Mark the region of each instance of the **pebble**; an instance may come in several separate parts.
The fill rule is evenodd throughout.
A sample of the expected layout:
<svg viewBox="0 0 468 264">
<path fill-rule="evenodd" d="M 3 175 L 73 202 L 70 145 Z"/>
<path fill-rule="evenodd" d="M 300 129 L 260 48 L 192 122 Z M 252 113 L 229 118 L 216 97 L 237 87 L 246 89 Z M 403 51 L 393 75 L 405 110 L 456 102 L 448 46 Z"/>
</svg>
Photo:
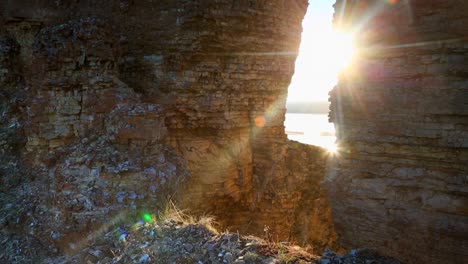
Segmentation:
<svg viewBox="0 0 468 264">
<path fill-rule="evenodd" d="M 51 234 L 51 238 L 54 239 L 58 239 L 61 235 L 59 233 L 53 232 Z"/>
<path fill-rule="evenodd" d="M 130 192 L 128 197 L 130 198 L 128 199 L 132 199 L 132 200 L 137 198 L 137 194 L 133 191 Z"/>
<path fill-rule="evenodd" d="M 186 243 L 183 245 L 186 250 L 190 252 L 191 251 L 193 250 L 193 245 L 189 244 L 190 243 Z"/>
<path fill-rule="evenodd" d="M 126 194 L 125 192 L 118 192 L 117 195 L 117 199 L 118 203 L 122 203 L 124 201 Z"/>
<path fill-rule="evenodd" d="M 99 258 L 100 256 L 101 258 L 102 252 L 103 251 L 98 250 L 89 250 L 88 252 L 89 254 Z"/>
<path fill-rule="evenodd" d="M 223 258 L 226 263 L 232 263 L 233 259 L 233 257 L 231 253 L 229 252 L 225 253 L 225 254 Z"/>
<path fill-rule="evenodd" d="M 158 187 L 155 185 L 151 185 L 150 187 L 150 191 L 154 193 L 158 190 Z"/>
<path fill-rule="evenodd" d="M 145 263 L 151 260 L 150 259 L 150 258 L 148 254 L 144 254 L 146 255 L 141 256 L 139 260 L 139 263 Z"/>
</svg>

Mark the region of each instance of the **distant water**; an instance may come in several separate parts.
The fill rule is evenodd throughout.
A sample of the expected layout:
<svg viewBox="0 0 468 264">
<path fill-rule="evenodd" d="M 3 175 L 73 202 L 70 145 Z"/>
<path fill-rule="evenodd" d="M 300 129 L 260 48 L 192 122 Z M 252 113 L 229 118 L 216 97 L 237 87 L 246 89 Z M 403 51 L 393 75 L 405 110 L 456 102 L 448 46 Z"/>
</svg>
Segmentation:
<svg viewBox="0 0 468 264">
<path fill-rule="evenodd" d="M 333 123 L 328 123 L 328 114 L 314 114 L 292 113 L 286 113 L 285 128 L 289 139 L 312 145 L 320 146 L 328 149 L 332 149 L 335 145 L 335 131 Z"/>
</svg>

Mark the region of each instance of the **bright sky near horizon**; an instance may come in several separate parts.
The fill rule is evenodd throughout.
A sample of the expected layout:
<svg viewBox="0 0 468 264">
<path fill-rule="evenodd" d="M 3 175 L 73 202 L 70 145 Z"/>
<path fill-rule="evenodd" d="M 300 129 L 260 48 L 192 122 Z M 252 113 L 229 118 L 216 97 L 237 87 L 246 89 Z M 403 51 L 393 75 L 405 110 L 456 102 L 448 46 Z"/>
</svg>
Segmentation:
<svg viewBox="0 0 468 264">
<path fill-rule="evenodd" d="M 288 102 L 295 102 L 322 101 L 328 101 L 328 93 L 336 83 L 339 70 L 344 67 L 350 59 L 352 52 L 351 38 L 335 33 L 332 26 L 332 20 L 334 11 L 333 6 L 335 0 L 309 0 L 309 7 L 303 22 L 303 30 L 299 55 L 296 61 L 296 65 L 295 72 L 288 90 Z"/>
</svg>

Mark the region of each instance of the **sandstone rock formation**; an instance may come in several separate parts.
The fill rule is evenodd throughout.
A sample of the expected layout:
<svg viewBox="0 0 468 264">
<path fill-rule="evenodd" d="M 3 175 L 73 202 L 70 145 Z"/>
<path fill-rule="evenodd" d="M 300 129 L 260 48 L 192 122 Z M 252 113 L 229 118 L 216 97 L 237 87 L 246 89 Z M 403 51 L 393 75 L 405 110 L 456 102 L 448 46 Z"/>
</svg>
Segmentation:
<svg viewBox="0 0 468 264">
<path fill-rule="evenodd" d="M 345 246 L 371 245 L 383 253 L 391 255 L 410 263 L 466 263 L 468 259 L 468 96 L 467 90 L 468 64 L 468 3 L 464 1 L 415 1 L 408 1 L 352 1 L 337 1 L 335 23 L 356 30 L 361 49 L 350 69 L 343 72 L 339 83 L 331 93 L 332 107 L 331 118 L 337 129 L 341 155 L 337 162 L 335 172 L 330 175 L 330 200 L 340 243 Z M 343 17 L 338 16 L 343 9 Z"/>
</svg>

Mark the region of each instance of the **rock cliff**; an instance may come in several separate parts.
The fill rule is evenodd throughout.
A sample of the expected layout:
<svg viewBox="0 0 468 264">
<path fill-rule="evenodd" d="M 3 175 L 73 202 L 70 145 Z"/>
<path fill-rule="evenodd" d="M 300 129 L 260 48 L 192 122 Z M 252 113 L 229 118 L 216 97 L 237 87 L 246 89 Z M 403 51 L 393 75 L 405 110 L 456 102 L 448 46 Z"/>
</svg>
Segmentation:
<svg viewBox="0 0 468 264">
<path fill-rule="evenodd" d="M 341 150 L 334 172 L 330 176 L 330 201 L 340 242 L 345 246 L 370 245 L 384 253 L 389 254 L 409 263 L 466 263 L 468 259 L 468 96 L 467 90 L 468 64 L 468 15 L 468 3 L 464 1 L 337 1 L 335 21 L 338 26 L 357 30 L 357 39 L 360 49 L 350 69 L 343 71 L 339 83 L 331 93 L 332 107 L 331 118 L 337 128 L 338 140 Z"/>
</svg>

